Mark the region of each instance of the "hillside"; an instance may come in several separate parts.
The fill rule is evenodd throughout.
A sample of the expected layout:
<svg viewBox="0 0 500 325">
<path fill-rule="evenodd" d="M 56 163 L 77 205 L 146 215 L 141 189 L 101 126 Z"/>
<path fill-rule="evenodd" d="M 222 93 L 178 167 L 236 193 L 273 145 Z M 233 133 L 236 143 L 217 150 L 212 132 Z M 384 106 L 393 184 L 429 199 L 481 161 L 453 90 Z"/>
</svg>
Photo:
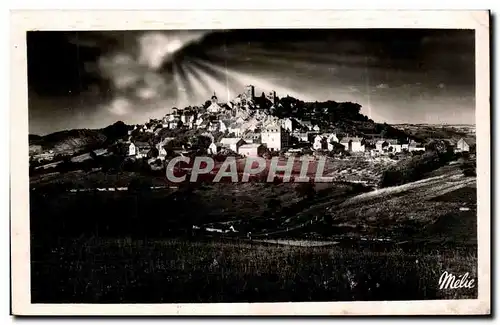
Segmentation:
<svg viewBox="0 0 500 325">
<path fill-rule="evenodd" d="M 247 108 L 235 109 L 231 110 L 227 109 L 215 114 L 202 112 L 199 116 L 205 121 L 223 121 L 228 127 L 237 126 L 244 130 L 249 130 L 253 131 L 274 121 L 279 123 L 279 119 L 290 118 L 294 120 L 295 128 L 303 131 L 307 131 L 306 123 L 318 126 L 322 132 L 333 132 L 346 136 L 359 136 L 369 139 L 378 137 L 393 138 L 404 140 L 412 135 L 405 130 L 395 128 L 387 124 L 377 123 L 360 113 L 361 105 L 356 103 L 328 101 L 322 102 L 305 102 L 295 98 L 289 96 L 277 99 L 273 102 L 262 97 L 255 97 Z M 120 121 L 103 129 L 78 129 L 62 131 L 43 136 L 29 134 L 30 154 L 34 154 L 49 150 L 53 150 L 55 154 L 70 154 L 85 150 L 93 150 L 110 145 L 126 136 L 131 127 Z M 163 137 L 180 136 L 183 131 L 184 136 L 195 130 L 177 129 L 170 130 L 166 129 L 158 134 Z M 201 125 L 196 131 L 202 131 L 206 126 Z M 135 138 L 139 133 L 139 129 L 132 134 Z M 141 134 L 139 138 L 143 138 L 147 135 Z M 144 124 L 149 128 L 151 123 Z M 185 107 L 185 111 L 191 109 Z M 160 120 L 156 120 L 158 124 Z"/>
<path fill-rule="evenodd" d="M 343 133 L 353 136 L 362 136 L 369 139 L 375 136 L 382 136 L 388 138 L 406 139 L 409 135 L 403 130 L 398 129 L 385 123 L 376 123 L 360 112 L 362 106 L 356 103 L 348 102 L 338 102 L 329 100 L 324 102 L 305 102 L 289 96 L 279 99 L 275 109 L 271 111 L 273 115 L 279 118 L 290 117 L 303 120 L 309 120 L 314 124 L 318 125 L 321 129 L 331 129 L 338 133 Z"/>
<path fill-rule="evenodd" d="M 448 139 L 454 142 L 458 141 L 461 138 L 465 138 L 469 137 L 474 136 L 475 130 L 475 126 L 463 126 L 441 125 L 419 124 L 398 124 L 392 126 L 395 128 L 406 133 L 412 137 L 419 140 L 426 139 Z"/>
<path fill-rule="evenodd" d="M 35 153 L 44 150 L 53 150 L 55 154 L 62 153 L 66 154 L 76 152 L 85 149 L 92 150 L 112 143 L 118 139 L 126 135 L 129 128 L 127 125 L 120 121 L 103 129 L 75 129 L 56 132 L 48 135 L 42 136 L 30 134 L 29 137 L 30 153 Z"/>
</svg>

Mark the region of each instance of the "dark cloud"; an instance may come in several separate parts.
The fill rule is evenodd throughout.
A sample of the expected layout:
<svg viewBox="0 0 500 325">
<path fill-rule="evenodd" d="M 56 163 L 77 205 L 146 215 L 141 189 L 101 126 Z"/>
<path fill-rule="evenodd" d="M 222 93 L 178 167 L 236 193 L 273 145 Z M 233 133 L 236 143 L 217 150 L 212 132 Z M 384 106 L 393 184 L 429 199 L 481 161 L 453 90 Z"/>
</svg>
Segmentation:
<svg viewBox="0 0 500 325">
<path fill-rule="evenodd" d="M 94 32 L 28 32 L 28 79 L 30 98 L 30 132 L 45 133 L 67 128 L 104 126 L 120 119 L 126 122 L 142 122 L 157 114 L 164 114 L 171 106 L 200 104 L 215 91 L 225 98 L 237 94 L 246 83 L 254 83 L 259 91 L 276 90 L 279 95 L 293 94 L 310 100 L 347 100 L 359 102 L 372 118 L 392 122 L 430 122 L 449 118 L 451 122 L 474 122 L 474 85 L 475 65 L 474 30 L 438 30 L 404 29 L 340 30 L 329 29 L 277 30 L 260 30 L 202 31 L 116 31 Z M 436 106 L 442 117 L 436 119 Z"/>
</svg>

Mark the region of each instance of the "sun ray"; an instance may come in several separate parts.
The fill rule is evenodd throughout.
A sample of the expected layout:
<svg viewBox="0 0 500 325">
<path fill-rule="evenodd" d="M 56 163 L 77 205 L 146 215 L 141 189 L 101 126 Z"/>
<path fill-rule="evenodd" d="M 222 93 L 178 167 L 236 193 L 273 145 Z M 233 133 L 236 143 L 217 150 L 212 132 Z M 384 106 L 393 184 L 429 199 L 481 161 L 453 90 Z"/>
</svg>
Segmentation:
<svg viewBox="0 0 500 325">
<path fill-rule="evenodd" d="M 222 68 L 207 62 L 201 62 L 201 64 L 206 66 L 210 69 L 216 71 L 221 74 L 227 74 L 229 79 L 234 79 L 239 80 L 241 84 L 250 84 L 257 85 L 265 91 L 275 90 L 279 95 L 284 96 L 288 95 L 299 98 L 307 100 L 309 96 L 307 96 L 298 91 L 272 83 L 263 78 L 256 77 L 245 73 L 238 72 L 232 69 Z"/>
<path fill-rule="evenodd" d="M 187 96 L 185 87 L 179 71 L 179 63 L 175 62 L 173 64 L 173 75 L 175 87 L 176 94 L 175 96 L 176 102 L 178 107 L 183 107 L 187 102 Z"/>
</svg>

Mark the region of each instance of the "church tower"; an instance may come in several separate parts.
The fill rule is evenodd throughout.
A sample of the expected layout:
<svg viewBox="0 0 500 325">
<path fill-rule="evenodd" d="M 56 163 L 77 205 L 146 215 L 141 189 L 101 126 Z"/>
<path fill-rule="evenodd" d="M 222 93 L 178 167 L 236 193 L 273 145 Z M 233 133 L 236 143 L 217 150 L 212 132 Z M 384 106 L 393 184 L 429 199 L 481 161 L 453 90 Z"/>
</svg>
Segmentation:
<svg viewBox="0 0 500 325">
<path fill-rule="evenodd" d="M 211 98 L 212 103 L 217 104 L 218 102 L 218 101 L 215 91 L 214 92 L 214 93 L 212 97 Z"/>
</svg>

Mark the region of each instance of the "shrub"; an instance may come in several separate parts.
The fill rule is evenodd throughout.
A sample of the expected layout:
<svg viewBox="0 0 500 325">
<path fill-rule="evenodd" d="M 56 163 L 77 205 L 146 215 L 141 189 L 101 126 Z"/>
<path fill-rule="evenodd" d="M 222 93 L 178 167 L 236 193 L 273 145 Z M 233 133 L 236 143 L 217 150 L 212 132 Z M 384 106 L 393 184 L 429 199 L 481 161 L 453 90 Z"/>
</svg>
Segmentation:
<svg viewBox="0 0 500 325">
<path fill-rule="evenodd" d="M 461 169 L 465 177 L 472 177 L 476 176 L 476 165 L 474 161 L 472 161 L 468 160 L 470 161 L 465 161 L 460 165 L 460 169 Z"/>
<path fill-rule="evenodd" d="M 401 160 L 395 165 L 390 167 L 383 172 L 379 186 L 382 187 L 401 185 L 410 182 L 416 181 L 423 178 L 424 174 L 434 170 L 444 165 L 447 161 L 447 159 L 443 159 L 436 151 L 430 151 L 418 156 L 416 156 L 406 159 Z"/>
<path fill-rule="evenodd" d="M 314 186 L 312 183 L 300 183 L 296 188 L 297 195 L 301 197 L 303 197 L 312 198 L 316 193 Z"/>
</svg>

